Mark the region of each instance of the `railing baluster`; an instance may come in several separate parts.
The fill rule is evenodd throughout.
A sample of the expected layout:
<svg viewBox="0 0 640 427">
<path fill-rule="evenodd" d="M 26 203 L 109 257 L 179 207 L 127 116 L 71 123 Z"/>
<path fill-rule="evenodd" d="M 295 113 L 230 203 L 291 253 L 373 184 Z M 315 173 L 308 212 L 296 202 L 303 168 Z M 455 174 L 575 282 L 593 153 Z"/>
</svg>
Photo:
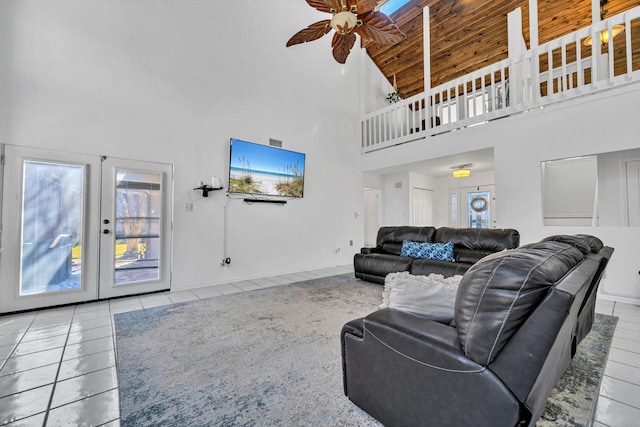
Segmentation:
<svg viewBox="0 0 640 427">
<path fill-rule="evenodd" d="M 547 65 L 549 69 L 549 77 L 547 80 L 547 95 L 551 99 L 553 99 L 553 95 L 555 92 L 553 89 L 553 50 L 550 45 L 549 47 L 549 51 L 547 53 Z"/>
<path fill-rule="evenodd" d="M 610 85 L 613 84 L 614 76 L 615 73 L 614 60 L 615 53 L 613 48 L 613 44 L 612 29 L 611 21 L 608 21 L 607 25 L 608 37 L 608 65 L 607 63 L 608 71 L 608 82 Z"/>
<path fill-rule="evenodd" d="M 562 42 L 561 49 L 561 58 L 562 80 L 562 91 L 566 91 L 570 88 L 568 83 L 567 80 L 568 79 L 566 63 L 566 44 Z"/>
<path fill-rule="evenodd" d="M 624 16 L 625 33 L 626 43 L 626 54 L 627 74 L 626 76 L 627 80 L 631 80 L 633 70 L 632 65 L 633 56 L 632 49 L 631 26 L 631 21 L 629 13 L 625 13 Z"/>
<path fill-rule="evenodd" d="M 584 69 L 582 61 L 581 52 L 581 39 L 577 34 L 575 43 L 576 47 L 576 54 L 577 76 L 577 88 L 578 92 L 582 92 L 582 88 L 584 84 Z"/>
<path fill-rule="evenodd" d="M 508 86 L 509 82 L 507 82 L 505 70 L 506 69 L 505 67 L 501 67 L 500 71 L 501 75 L 501 81 L 502 89 L 500 95 L 502 108 L 505 109 L 508 107 L 507 102 L 507 96 Z"/>
</svg>

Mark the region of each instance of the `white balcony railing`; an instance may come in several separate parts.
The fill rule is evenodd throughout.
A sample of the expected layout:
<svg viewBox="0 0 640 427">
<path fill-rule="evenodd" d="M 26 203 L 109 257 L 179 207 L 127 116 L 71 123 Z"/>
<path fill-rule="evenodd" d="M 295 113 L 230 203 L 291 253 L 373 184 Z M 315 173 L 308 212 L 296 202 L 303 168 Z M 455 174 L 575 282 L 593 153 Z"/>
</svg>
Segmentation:
<svg viewBox="0 0 640 427">
<path fill-rule="evenodd" d="M 640 81 L 640 6 L 628 11 L 526 51 L 524 58 L 515 59 L 509 58 L 364 116 L 362 120 L 362 151 L 367 152 L 433 136 L 437 134 L 474 125 L 582 96 Z M 602 31 L 611 33 L 615 25 L 623 25 L 625 30 L 616 37 L 602 37 L 608 42 L 600 43 Z M 589 36 L 594 40 L 593 46 L 584 43 Z"/>
</svg>

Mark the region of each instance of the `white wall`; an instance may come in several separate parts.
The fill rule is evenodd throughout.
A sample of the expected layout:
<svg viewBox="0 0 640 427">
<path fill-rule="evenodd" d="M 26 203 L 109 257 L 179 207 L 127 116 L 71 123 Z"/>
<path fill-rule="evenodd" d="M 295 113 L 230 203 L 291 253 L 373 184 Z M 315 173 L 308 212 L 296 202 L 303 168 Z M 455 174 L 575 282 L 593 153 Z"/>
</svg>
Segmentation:
<svg viewBox="0 0 640 427">
<path fill-rule="evenodd" d="M 602 153 L 597 155 L 598 173 L 598 220 L 599 225 L 608 226 L 621 226 L 629 223 L 628 210 L 626 203 L 627 192 L 626 187 L 626 165 L 625 161 L 640 160 L 640 149 Z"/>
<path fill-rule="evenodd" d="M 331 54 L 331 34 L 316 42 L 285 48 L 286 41 L 297 31 L 327 16 L 298 0 L 238 0 L 232 1 L 186 0 L 1 0 L 0 13 L 0 143 L 169 163 L 175 165 L 174 289 L 351 263 L 353 251 L 362 246 L 363 220 L 355 215 L 362 208 L 362 176 L 360 172 L 359 129 L 361 50 L 355 47 L 344 66 L 334 61 Z M 228 200 L 228 253 L 233 260 L 229 268 L 221 268 L 225 195 L 218 192 L 203 200 L 191 189 L 197 181 L 216 175 L 226 181 L 229 137 L 267 144 L 270 137 L 283 141 L 283 148 L 307 153 L 305 197 L 282 206 L 246 204 L 238 200 Z M 184 204 L 196 199 L 193 212 L 185 212 Z"/>
<path fill-rule="evenodd" d="M 360 106 L 362 115 L 367 114 L 389 105 L 389 102 L 386 98 L 389 93 L 394 91 L 393 87 L 384 75 L 371 59 L 364 49 L 362 55 L 361 99 Z"/>
<path fill-rule="evenodd" d="M 382 209 L 381 220 L 382 226 L 391 226 L 406 225 L 410 224 L 410 192 L 411 188 L 410 179 L 410 173 L 402 173 L 398 174 L 391 174 L 383 177 L 382 181 Z"/>
<path fill-rule="evenodd" d="M 496 121 L 483 125 L 364 155 L 362 160 L 363 170 L 369 172 L 382 168 L 490 147 L 494 147 L 497 227 L 519 229 L 522 245 L 553 234 L 587 233 L 595 235 L 616 249 L 600 289 L 606 297 L 626 301 L 640 302 L 640 262 L 637 256 L 640 227 L 561 227 L 543 226 L 542 218 L 540 161 L 640 147 L 638 138 L 637 107 L 640 102 L 640 88 L 637 84 L 596 96 L 592 96 Z"/>
</svg>

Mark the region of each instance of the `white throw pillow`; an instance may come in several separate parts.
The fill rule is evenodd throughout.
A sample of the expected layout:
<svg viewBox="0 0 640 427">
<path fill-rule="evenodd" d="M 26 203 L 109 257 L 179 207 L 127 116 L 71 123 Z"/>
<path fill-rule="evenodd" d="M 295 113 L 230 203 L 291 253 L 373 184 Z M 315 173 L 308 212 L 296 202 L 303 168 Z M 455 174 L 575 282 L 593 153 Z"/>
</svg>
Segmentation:
<svg viewBox="0 0 640 427">
<path fill-rule="evenodd" d="M 389 273 L 385 279 L 385 287 L 383 293 L 383 302 L 381 308 L 391 308 L 409 312 L 442 323 L 448 324 L 454 319 L 454 307 L 457 290 L 462 277 L 461 275 L 445 278 L 439 274 L 431 274 L 427 276 L 412 275 L 407 272 Z"/>
</svg>

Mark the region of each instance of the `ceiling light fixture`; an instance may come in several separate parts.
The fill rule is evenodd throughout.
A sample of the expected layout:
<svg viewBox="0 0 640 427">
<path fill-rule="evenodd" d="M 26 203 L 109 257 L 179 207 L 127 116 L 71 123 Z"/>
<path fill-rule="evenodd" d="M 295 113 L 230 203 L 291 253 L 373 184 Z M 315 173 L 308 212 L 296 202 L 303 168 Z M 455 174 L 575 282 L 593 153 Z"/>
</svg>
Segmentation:
<svg viewBox="0 0 640 427">
<path fill-rule="evenodd" d="M 471 173 L 470 169 L 469 168 L 473 165 L 470 163 L 466 163 L 468 164 L 463 164 L 458 166 L 452 167 L 453 171 L 453 177 L 456 178 L 465 178 L 469 177 Z"/>
<path fill-rule="evenodd" d="M 625 26 L 620 24 L 612 26 L 610 34 L 609 29 L 602 30 L 599 35 L 601 45 L 602 44 L 607 44 L 610 38 L 609 33 L 612 39 L 621 33 L 625 31 Z M 601 12 L 600 13 L 600 21 L 604 20 L 605 16 L 607 15 L 608 11 L 603 9 L 608 2 L 608 0 L 601 0 L 600 5 Z M 592 36 L 588 36 L 583 43 L 586 46 L 592 46 L 593 42 Z"/>
</svg>

